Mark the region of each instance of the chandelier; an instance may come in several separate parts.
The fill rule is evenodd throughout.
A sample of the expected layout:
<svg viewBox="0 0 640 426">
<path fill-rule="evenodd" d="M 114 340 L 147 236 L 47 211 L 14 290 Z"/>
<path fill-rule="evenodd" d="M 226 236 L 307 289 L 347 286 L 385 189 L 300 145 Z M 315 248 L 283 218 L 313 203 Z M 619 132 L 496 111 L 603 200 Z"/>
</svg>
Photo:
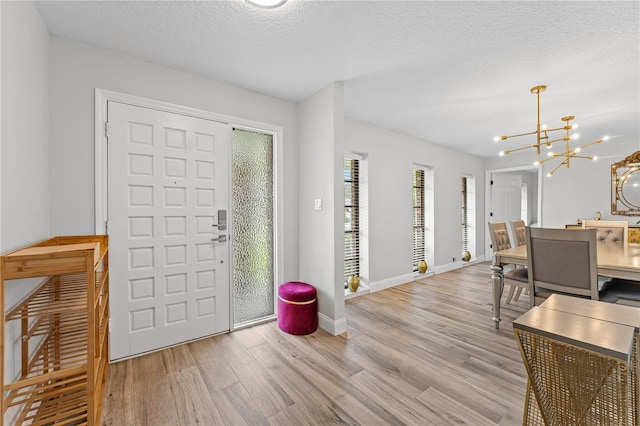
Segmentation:
<svg viewBox="0 0 640 426">
<path fill-rule="evenodd" d="M 528 145 L 513 149 L 502 150 L 498 155 L 503 156 L 511 153 L 528 149 L 535 148 L 538 155 L 541 155 L 541 147 L 548 149 L 547 158 L 536 161 L 534 165 L 538 166 L 552 160 L 557 159 L 561 160 L 557 166 L 546 175 L 550 177 L 563 165 L 570 169 L 570 159 L 581 158 L 591 160 L 597 160 L 597 156 L 588 156 L 578 155 L 583 149 L 592 145 L 598 144 L 609 139 L 607 135 L 596 140 L 572 149 L 570 145 L 570 141 L 579 139 L 579 133 L 572 133 L 579 125 L 571 123 L 575 116 L 567 116 L 560 118 L 564 122 L 564 126 L 549 129 L 546 125 L 541 125 L 540 114 L 540 94 L 544 92 L 547 88 L 544 84 L 531 88 L 531 93 L 536 95 L 537 99 L 537 121 L 536 130 L 530 132 L 505 136 L 497 136 L 494 141 L 504 141 L 508 139 L 524 136 L 535 135 L 537 140 L 534 144 Z M 564 152 L 556 152 L 550 151 L 556 142 L 564 142 Z M 553 132 L 563 131 L 562 136 Z M 550 134 L 555 134 L 554 139 Z"/>
</svg>

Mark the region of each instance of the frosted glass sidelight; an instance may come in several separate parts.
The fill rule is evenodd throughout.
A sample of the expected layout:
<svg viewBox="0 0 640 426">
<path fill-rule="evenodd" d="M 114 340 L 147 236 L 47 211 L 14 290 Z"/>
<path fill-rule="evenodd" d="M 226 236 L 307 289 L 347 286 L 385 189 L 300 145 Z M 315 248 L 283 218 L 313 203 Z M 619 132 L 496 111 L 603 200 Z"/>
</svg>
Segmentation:
<svg viewBox="0 0 640 426">
<path fill-rule="evenodd" d="M 232 162 L 233 262 L 232 282 L 234 298 L 234 326 L 254 322 L 275 315 L 273 239 L 274 232 L 273 211 L 273 136 L 245 130 L 234 129 L 233 136 Z"/>
</svg>

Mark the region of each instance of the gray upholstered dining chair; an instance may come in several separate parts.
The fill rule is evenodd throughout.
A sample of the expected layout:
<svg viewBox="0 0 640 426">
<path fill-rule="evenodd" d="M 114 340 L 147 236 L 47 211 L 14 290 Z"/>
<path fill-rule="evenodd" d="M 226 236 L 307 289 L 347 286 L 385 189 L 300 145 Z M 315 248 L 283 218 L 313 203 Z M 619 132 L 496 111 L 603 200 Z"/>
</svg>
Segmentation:
<svg viewBox="0 0 640 426">
<path fill-rule="evenodd" d="M 521 246 L 526 244 L 526 238 L 525 229 L 526 225 L 524 221 L 520 219 L 511 221 L 511 226 L 512 234 L 515 240 L 516 246 Z"/>
<path fill-rule="evenodd" d="M 553 293 L 558 293 L 615 303 L 618 299 L 605 288 L 598 290 L 596 231 L 588 229 L 580 229 L 576 230 L 526 227 L 526 236 L 528 267 L 530 308 L 540 304 Z"/>
<path fill-rule="evenodd" d="M 512 299 L 518 300 L 522 289 L 528 289 L 528 277 L 526 268 L 514 268 L 504 272 L 504 282 L 510 286 L 507 296 L 506 303 L 510 303 Z M 494 252 L 511 248 L 511 245 L 506 224 L 505 222 L 488 222 L 489 231 L 492 247 Z"/>
<path fill-rule="evenodd" d="M 628 249 L 628 221 L 613 221 L 591 220 L 583 220 L 582 225 L 583 229 L 597 229 L 596 239 L 598 244 L 605 244 L 613 246 L 620 246 L 625 249 Z"/>
<path fill-rule="evenodd" d="M 622 221 L 582 220 L 582 225 L 583 229 L 595 229 L 597 244 L 603 244 L 613 249 L 619 249 L 628 250 L 628 221 Z M 623 286 L 630 285 L 629 290 L 623 294 L 634 298 L 638 302 L 633 302 L 634 305 L 640 302 L 640 297 L 636 295 L 640 282 L 636 281 L 604 277 L 598 277 L 600 287 L 607 285 L 617 285 L 617 291 L 623 292 Z"/>
</svg>

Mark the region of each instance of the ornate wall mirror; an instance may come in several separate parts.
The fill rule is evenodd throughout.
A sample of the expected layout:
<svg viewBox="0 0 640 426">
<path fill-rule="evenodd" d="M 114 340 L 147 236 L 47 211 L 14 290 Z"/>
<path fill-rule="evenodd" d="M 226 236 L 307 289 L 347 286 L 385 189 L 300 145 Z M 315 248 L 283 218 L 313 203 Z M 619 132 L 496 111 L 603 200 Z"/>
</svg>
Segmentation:
<svg viewBox="0 0 640 426">
<path fill-rule="evenodd" d="M 623 160 L 611 166 L 611 199 L 612 203 L 611 208 L 611 214 L 615 215 L 640 216 L 640 151 L 637 151 L 630 155 Z"/>
</svg>

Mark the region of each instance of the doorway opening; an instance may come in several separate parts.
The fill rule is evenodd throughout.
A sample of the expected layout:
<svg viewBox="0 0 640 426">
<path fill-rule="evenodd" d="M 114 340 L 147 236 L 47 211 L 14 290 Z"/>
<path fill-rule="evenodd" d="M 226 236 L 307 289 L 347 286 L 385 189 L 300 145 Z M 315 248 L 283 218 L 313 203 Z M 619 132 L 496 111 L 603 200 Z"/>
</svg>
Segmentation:
<svg viewBox="0 0 640 426">
<path fill-rule="evenodd" d="M 527 226 L 542 226 L 542 175 L 540 171 L 540 166 L 522 166 L 502 169 L 487 170 L 485 178 L 486 185 L 485 196 L 486 222 L 505 221 L 510 232 L 510 220 L 523 219 Z M 485 258 L 490 261 L 492 251 L 489 233 L 485 231 Z M 510 235 L 510 241 L 514 241 L 513 236 Z"/>
</svg>

